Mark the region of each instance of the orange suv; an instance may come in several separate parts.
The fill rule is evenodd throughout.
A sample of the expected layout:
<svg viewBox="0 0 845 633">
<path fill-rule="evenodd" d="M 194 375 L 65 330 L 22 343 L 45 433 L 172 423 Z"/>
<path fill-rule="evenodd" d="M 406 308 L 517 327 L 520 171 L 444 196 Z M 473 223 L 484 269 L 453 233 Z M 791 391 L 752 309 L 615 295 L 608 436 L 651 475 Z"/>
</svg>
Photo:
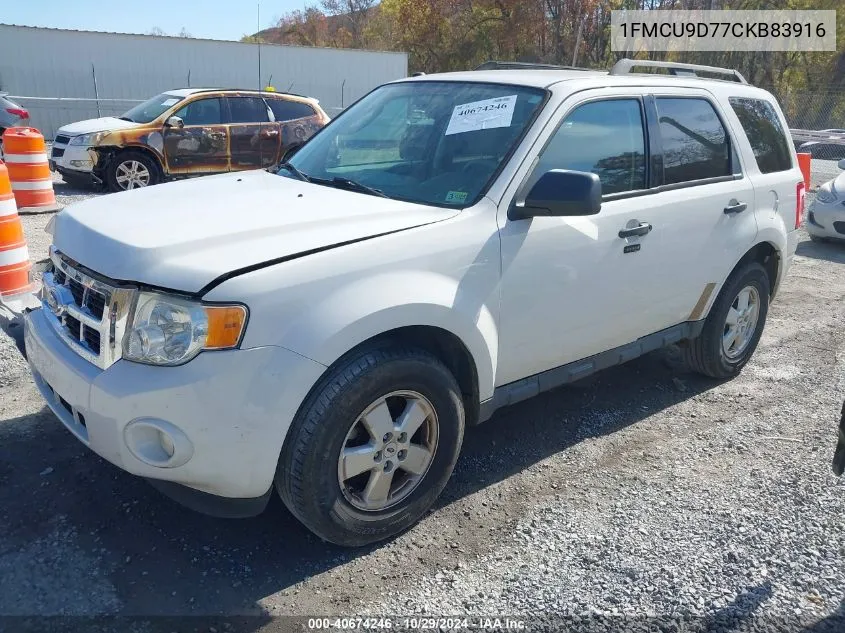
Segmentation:
<svg viewBox="0 0 845 633">
<path fill-rule="evenodd" d="M 69 184 L 94 181 L 116 191 L 145 187 L 169 178 L 262 168 L 277 163 L 289 148 L 305 141 L 330 120 L 315 99 L 297 95 L 267 91 L 208 89 L 179 89 L 165 92 L 134 107 L 120 117 L 107 117 L 75 123 L 59 129 L 51 151 L 50 164 Z"/>
</svg>

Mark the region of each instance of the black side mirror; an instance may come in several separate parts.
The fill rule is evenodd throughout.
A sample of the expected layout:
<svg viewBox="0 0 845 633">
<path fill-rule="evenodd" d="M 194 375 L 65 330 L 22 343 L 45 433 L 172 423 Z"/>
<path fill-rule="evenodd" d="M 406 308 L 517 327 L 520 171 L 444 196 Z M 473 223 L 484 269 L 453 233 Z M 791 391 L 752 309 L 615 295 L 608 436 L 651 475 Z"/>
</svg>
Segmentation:
<svg viewBox="0 0 845 633">
<path fill-rule="evenodd" d="M 519 220 L 539 216 L 583 216 L 596 214 L 600 211 L 602 192 L 600 179 L 596 174 L 585 172 L 556 169 L 547 172 L 538 179 L 523 200 L 518 200 L 509 208 L 508 216 L 509 220 Z"/>
</svg>

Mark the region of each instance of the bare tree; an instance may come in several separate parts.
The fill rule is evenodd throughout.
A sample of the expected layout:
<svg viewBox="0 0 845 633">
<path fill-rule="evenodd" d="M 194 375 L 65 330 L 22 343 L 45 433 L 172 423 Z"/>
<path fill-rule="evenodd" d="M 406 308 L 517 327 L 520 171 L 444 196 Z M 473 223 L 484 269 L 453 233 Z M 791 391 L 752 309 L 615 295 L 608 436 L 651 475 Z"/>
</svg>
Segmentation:
<svg viewBox="0 0 845 633">
<path fill-rule="evenodd" d="M 321 0 L 321 5 L 324 12 L 328 15 L 339 16 L 348 24 L 352 48 L 360 48 L 363 46 L 363 33 L 364 29 L 370 9 L 374 6 L 376 0 Z"/>
</svg>

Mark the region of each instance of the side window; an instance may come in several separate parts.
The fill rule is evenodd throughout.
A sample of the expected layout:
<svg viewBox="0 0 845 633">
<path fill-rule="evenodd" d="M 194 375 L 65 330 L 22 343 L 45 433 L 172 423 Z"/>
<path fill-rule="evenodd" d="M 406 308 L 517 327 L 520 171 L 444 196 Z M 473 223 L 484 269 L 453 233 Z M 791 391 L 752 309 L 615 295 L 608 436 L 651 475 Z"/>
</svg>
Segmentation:
<svg viewBox="0 0 845 633">
<path fill-rule="evenodd" d="M 224 123 L 222 104 L 222 99 L 218 98 L 208 98 L 193 101 L 178 110 L 174 115 L 181 118 L 186 126 L 211 125 L 219 125 Z"/>
<path fill-rule="evenodd" d="M 566 117 L 542 153 L 535 171 L 537 176 L 551 169 L 566 169 L 596 173 L 601 179 L 603 195 L 643 189 L 646 189 L 646 168 L 643 118 L 639 99 L 613 99 L 587 103 L 578 107 Z"/>
<path fill-rule="evenodd" d="M 231 123 L 258 123 L 269 122 L 269 116 L 267 106 L 263 99 L 258 97 L 227 97 L 230 113 Z"/>
<path fill-rule="evenodd" d="M 656 100 L 663 151 L 664 171 L 664 184 L 672 184 L 731 175 L 731 150 L 728 136 L 712 105 L 704 99 L 690 98 L 658 98 Z"/>
<path fill-rule="evenodd" d="M 315 112 L 312 107 L 307 104 L 300 102 L 274 98 L 268 99 L 268 103 L 275 117 L 275 120 L 281 122 L 307 117 L 314 116 Z"/>
<path fill-rule="evenodd" d="M 790 170 L 792 166 L 791 153 L 786 135 L 774 107 L 767 100 L 731 97 L 729 101 L 740 122 L 752 148 L 759 168 L 762 173 L 770 173 Z"/>
</svg>

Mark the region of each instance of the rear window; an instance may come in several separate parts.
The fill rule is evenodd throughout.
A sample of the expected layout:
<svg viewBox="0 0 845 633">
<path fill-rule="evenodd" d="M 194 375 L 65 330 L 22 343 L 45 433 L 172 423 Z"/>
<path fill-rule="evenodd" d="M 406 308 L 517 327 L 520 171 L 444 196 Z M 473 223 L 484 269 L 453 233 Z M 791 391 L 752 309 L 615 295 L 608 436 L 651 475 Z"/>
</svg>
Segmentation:
<svg viewBox="0 0 845 633">
<path fill-rule="evenodd" d="M 770 173 L 790 170 L 792 166 L 791 154 L 785 133 L 774 107 L 767 100 L 731 97 L 729 101 L 743 128 L 754 153 L 758 167 L 762 173 Z"/>
<path fill-rule="evenodd" d="M 281 122 L 313 116 L 315 112 L 312 107 L 304 103 L 279 99 L 268 99 L 268 103 L 277 121 Z"/>
</svg>

